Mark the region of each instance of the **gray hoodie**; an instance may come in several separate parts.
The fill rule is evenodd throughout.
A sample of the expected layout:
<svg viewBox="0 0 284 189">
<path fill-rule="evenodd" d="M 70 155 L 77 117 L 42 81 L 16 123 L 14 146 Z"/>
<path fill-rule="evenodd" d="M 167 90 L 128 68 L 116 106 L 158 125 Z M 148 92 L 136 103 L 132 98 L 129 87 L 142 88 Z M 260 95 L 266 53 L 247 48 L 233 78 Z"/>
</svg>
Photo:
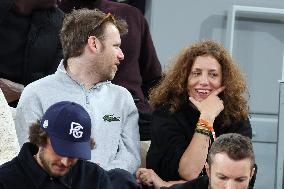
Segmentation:
<svg viewBox="0 0 284 189">
<path fill-rule="evenodd" d="M 17 107 L 15 123 L 20 145 L 27 141 L 28 137 L 28 129 L 30 125 L 40 119 L 49 106 L 60 101 L 73 101 L 83 106 L 89 112 L 92 122 L 92 136 L 96 142 L 96 147 L 92 152 L 91 161 L 98 164 L 105 169 L 108 170 L 115 168 L 120 168 L 128 171 L 134 173 L 140 165 L 140 141 L 138 123 L 138 112 L 131 95 L 125 88 L 113 84 L 109 81 L 101 82 L 93 86 L 90 90 L 86 90 L 83 86 L 72 79 L 67 73 L 62 62 L 61 62 L 55 74 L 46 77 L 29 84 L 24 90 L 22 94 Z"/>
</svg>

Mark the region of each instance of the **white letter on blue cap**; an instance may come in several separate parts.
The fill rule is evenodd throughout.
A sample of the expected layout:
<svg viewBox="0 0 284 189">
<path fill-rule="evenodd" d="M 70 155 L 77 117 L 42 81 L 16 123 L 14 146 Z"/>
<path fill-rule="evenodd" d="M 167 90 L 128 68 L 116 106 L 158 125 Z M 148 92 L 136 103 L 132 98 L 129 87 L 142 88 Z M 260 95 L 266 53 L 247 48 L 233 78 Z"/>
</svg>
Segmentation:
<svg viewBox="0 0 284 189">
<path fill-rule="evenodd" d="M 48 120 L 45 120 L 43 123 L 43 127 L 46 128 L 48 127 Z"/>
<path fill-rule="evenodd" d="M 74 122 L 73 123 L 72 121 L 70 130 L 69 134 L 71 135 L 72 133 L 74 137 L 77 138 L 81 138 L 83 134 L 83 133 L 84 132 L 79 130 L 84 128 L 78 123 Z"/>
</svg>

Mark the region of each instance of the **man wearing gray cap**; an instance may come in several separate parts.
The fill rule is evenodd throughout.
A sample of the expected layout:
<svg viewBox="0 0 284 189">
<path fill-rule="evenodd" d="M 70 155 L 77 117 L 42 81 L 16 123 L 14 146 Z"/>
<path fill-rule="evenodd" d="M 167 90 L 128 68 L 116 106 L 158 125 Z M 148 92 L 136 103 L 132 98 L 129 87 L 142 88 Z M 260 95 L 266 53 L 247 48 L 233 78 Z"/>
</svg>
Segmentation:
<svg viewBox="0 0 284 189">
<path fill-rule="evenodd" d="M 4 164 L 0 167 L 0 189 L 14 189 L 18 188 L 25 189 L 34 189 L 38 188 L 45 189 L 59 189 L 63 188 L 86 189 L 90 188 L 95 189 L 111 189 L 112 185 L 107 172 L 101 168 L 96 164 L 86 161 L 91 158 L 91 149 L 94 145 L 94 141 L 90 138 L 91 132 L 91 120 L 89 115 L 82 106 L 73 102 L 63 101 L 55 104 L 48 108 L 42 118 L 40 123 L 36 123 L 31 126 L 29 132 L 29 136 L 30 142 L 24 144 L 18 156 L 11 161 Z"/>
</svg>

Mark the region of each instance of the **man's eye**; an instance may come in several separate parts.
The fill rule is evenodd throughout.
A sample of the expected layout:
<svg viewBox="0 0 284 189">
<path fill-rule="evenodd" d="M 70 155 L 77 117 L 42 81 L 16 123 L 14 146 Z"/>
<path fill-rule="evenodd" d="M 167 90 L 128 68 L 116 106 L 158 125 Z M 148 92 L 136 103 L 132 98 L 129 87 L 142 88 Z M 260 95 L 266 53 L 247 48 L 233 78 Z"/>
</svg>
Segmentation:
<svg viewBox="0 0 284 189">
<path fill-rule="evenodd" d="M 219 179 L 222 180 L 227 180 L 228 178 L 229 177 L 220 176 Z"/>
<path fill-rule="evenodd" d="M 114 45 L 115 48 L 120 48 L 120 45 L 116 44 L 118 45 Z"/>
<path fill-rule="evenodd" d="M 244 178 L 239 178 L 241 179 L 236 179 L 236 181 L 240 183 L 246 181 L 246 179 Z"/>
</svg>

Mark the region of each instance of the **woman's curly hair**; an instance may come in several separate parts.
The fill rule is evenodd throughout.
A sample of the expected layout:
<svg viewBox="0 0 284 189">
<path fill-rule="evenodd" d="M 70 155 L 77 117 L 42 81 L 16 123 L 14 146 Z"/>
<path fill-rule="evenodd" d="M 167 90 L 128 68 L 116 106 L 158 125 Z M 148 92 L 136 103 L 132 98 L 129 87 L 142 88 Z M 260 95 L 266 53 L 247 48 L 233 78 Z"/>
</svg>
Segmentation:
<svg viewBox="0 0 284 189">
<path fill-rule="evenodd" d="M 157 86 L 150 91 L 150 105 L 154 108 L 164 105 L 169 106 L 171 113 L 175 112 L 180 109 L 181 105 L 188 102 L 188 88 L 187 90 L 188 78 L 193 64 L 198 56 L 210 56 L 216 59 L 220 63 L 222 71 L 222 86 L 225 86 L 224 91 L 218 95 L 224 101 L 224 109 L 219 116 L 220 119 L 223 125 L 227 125 L 232 122 L 248 119 L 248 107 L 245 95 L 247 92 L 246 84 L 243 76 L 239 68 L 230 55 L 222 45 L 212 40 L 206 40 L 194 44 L 183 49 L 173 61 L 171 67 Z"/>
</svg>

